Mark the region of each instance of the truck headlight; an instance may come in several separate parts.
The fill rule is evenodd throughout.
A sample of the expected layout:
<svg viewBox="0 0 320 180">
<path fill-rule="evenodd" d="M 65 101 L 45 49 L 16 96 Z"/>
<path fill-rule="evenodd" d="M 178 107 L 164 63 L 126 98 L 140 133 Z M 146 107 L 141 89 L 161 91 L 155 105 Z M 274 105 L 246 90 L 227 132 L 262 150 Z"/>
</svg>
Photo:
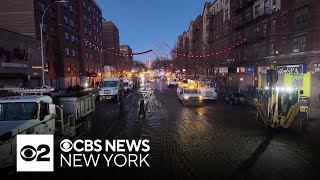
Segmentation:
<svg viewBox="0 0 320 180">
<path fill-rule="evenodd" d="M 87 88 L 88 88 L 89 84 L 88 86 L 88 83 L 84 83 L 84 87 Z"/>
<path fill-rule="evenodd" d="M 203 99 L 202 95 L 201 97 L 200 95 L 199 100 L 202 101 Z"/>
<path fill-rule="evenodd" d="M 185 95 L 184 98 L 186 100 L 190 99 L 189 98 L 189 96 Z"/>
</svg>

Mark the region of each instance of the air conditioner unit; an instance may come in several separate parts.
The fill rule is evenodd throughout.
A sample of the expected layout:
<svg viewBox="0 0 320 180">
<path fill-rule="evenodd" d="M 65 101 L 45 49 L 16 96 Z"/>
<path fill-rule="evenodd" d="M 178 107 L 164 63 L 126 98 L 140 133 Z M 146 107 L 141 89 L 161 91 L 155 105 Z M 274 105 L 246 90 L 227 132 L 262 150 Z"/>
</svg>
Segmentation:
<svg viewBox="0 0 320 180">
<path fill-rule="evenodd" d="M 295 53 L 298 53 L 299 51 L 299 49 L 295 48 L 297 49 L 293 49 L 294 54 Z"/>
</svg>

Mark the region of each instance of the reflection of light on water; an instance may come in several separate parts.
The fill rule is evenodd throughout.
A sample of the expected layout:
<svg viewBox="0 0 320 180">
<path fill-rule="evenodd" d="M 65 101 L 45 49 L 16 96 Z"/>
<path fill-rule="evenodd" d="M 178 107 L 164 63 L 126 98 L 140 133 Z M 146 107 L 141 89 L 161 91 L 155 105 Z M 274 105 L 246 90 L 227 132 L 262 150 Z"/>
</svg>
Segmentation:
<svg viewBox="0 0 320 180">
<path fill-rule="evenodd" d="M 199 116 L 203 116 L 205 114 L 206 110 L 205 108 L 201 107 L 196 110 L 196 111 Z"/>
<path fill-rule="evenodd" d="M 164 90 L 162 89 L 163 83 L 161 80 L 159 86 L 160 91 Z"/>
</svg>

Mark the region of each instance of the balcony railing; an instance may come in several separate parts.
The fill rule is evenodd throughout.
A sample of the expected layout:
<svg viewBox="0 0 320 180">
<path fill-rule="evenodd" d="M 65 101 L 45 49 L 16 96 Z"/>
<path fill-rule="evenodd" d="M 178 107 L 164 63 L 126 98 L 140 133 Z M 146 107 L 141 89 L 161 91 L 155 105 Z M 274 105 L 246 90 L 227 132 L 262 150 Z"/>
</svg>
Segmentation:
<svg viewBox="0 0 320 180">
<path fill-rule="evenodd" d="M 237 13 L 240 13 L 241 11 L 249 6 L 253 5 L 256 0 L 239 0 L 241 1 L 237 4 L 237 8 L 235 9 Z"/>
<path fill-rule="evenodd" d="M 264 8 L 262 8 L 254 13 L 253 18 L 254 19 L 259 18 L 257 17 L 262 17 L 270 14 L 270 8 L 266 7 Z"/>
</svg>

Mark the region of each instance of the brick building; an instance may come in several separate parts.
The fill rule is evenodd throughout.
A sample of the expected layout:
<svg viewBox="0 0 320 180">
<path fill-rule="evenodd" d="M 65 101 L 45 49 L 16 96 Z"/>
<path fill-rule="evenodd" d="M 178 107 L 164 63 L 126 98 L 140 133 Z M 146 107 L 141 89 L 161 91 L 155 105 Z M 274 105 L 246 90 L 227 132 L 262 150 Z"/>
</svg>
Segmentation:
<svg viewBox="0 0 320 180">
<path fill-rule="evenodd" d="M 120 52 L 119 31 L 115 24 L 111 21 L 109 21 L 103 20 L 102 24 L 103 34 L 103 47 L 111 50 L 115 52 Z M 117 56 L 112 54 L 104 53 L 104 65 L 115 67 L 117 66 L 117 64 L 120 60 L 120 56 Z"/>
<path fill-rule="evenodd" d="M 118 64 L 117 65 L 117 69 L 119 72 L 126 71 L 131 71 L 133 60 L 133 56 L 120 56 L 120 60 Z M 132 54 L 133 52 L 130 46 L 128 45 L 120 45 L 120 52 L 126 54 Z"/>
<path fill-rule="evenodd" d="M 54 3 L 50 0 L 27 0 L 22 3 L 18 0 L 9 1 L 0 1 L 0 27 L 6 29 L 39 39 L 40 39 L 40 26 L 41 18 L 46 8 L 50 5 L 45 14 L 43 27 L 44 47 L 47 73 L 46 74 L 46 84 L 60 88 L 65 88 L 69 86 L 74 86 L 88 80 L 93 81 L 96 74 L 100 72 L 100 65 L 102 62 L 101 50 L 97 47 L 102 46 L 102 21 L 101 10 L 94 0 L 71 0 L 67 3 Z"/>
<path fill-rule="evenodd" d="M 211 3 L 206 3 L 202 13 L 203 21 L 202 45 L 203 52 L 214 52 L 218 50 L 223 49 L 240 39 L 246 38 L 246 42 L 236 48 L 219 55 L 209 57 L 205 59 L 204 67 L 210 71 L 210 68 L 220 69 L 220 74 L 218 79 L 226 86 L 242 91 L 247 89 L 248 85 L 259 87 L 266 85 L 266 77 L 265 72 L 269 65 L 273 64 L 278 68 L 279 74 L 278 86 L 293 86 L 305 91 L 305 96 L 310 96 L 312 104 L 316 103 L 318 94 L 320 93 L 320 78 L 319 74 L 320 68 L 320 46 L 319 42 L 320 34 L 319 28 L 320 22 L 316 20 L 319 16 L 320 1 L 313 0 L 218 0 Z M 178 40 L 178 47 L 181 52 L 190 51 L 188 40 L 189 38 L 192 43 L 194 36 L 185 36 L 186 32 Z M 202 61 L 195 60 L 198 63 Z"/>
<path fill-rule="evenodd" d="M 0 29 L 0 87 L 4 86 L 27 87 L 37 87 L 41 86 L 41 63 L 39 45 L 40 47 L 40 42 L 34 38 L 10 31 L 2 29 Z"/>
</svg>

